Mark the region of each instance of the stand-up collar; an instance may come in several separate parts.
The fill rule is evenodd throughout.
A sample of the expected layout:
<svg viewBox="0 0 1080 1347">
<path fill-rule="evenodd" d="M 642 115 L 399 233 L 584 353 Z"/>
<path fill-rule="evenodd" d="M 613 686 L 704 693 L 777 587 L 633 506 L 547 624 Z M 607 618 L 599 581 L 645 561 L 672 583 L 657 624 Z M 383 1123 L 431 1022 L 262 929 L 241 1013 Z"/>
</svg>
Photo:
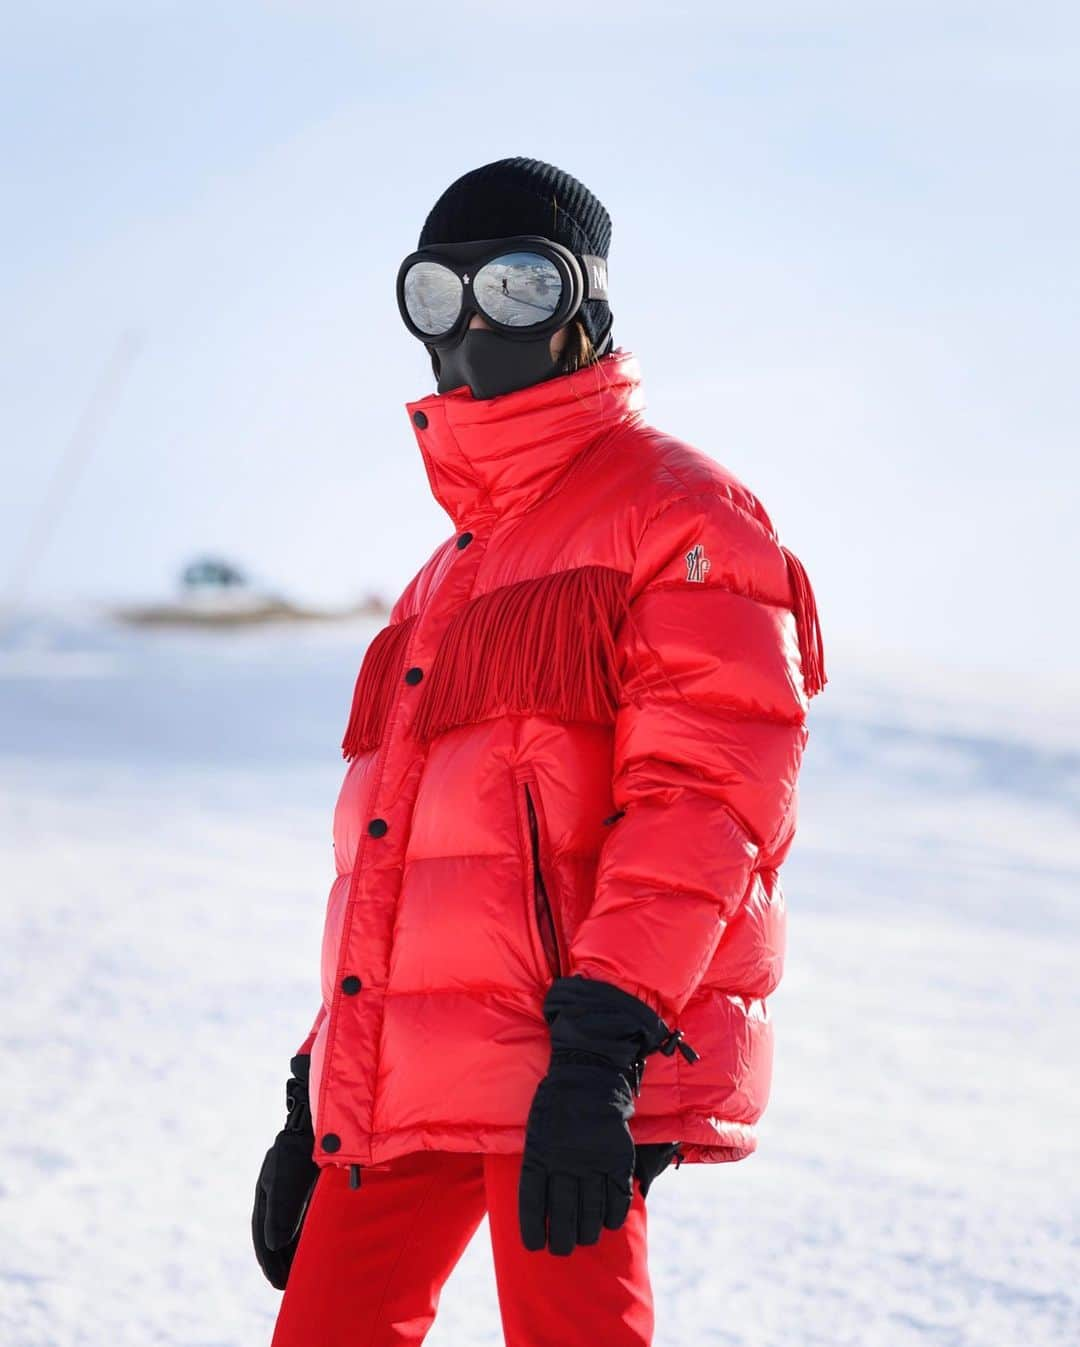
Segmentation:
<svg viewBox="0 0 1080 1347">
<path fill-rule="evenodd" d="M 619 348 L 592 365 L 492 399 L 476 399 L 467 386 L 405 404 L 423 457 L 432 493 L 459 529 L 485 516 L 500 516 L 521 511 L 545 494 L 578 454 L 602 434 L 645 406 L 639 364 L 633 354 Z"/>
</svg>

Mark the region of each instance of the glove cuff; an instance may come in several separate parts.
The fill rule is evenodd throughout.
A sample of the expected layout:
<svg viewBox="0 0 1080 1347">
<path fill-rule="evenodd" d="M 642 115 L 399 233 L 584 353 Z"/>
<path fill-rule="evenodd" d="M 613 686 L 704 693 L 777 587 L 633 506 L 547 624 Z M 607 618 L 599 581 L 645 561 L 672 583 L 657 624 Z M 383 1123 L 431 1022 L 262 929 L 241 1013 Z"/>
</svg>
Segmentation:
<svg viewBox="0 0 1080 1347">
<path fill-rule="evenodd" d="M 291 1060 L 292 1075 L 286 1085 L 286 1104 L 287 1116 L 283 1131 L 302 1132 L 310 1131 L 312 1127 L 309 1097 L 309 1082 L 310 1058 L 308 1054 L 294 1056 Z"/>
<path fill-rule="evenodd" d="M 575 1051 L 602 1057 L 618 1068 L 629 1069 L 646 1055 L 661 1048 L 671 1038 L 672 1032 L 662 1018 L 638 998 L 607 982 L 576 975 L 555 980 L 544 1001 L 543 1012 L 549 1027 L 553 1052 Z"/>
</svg>

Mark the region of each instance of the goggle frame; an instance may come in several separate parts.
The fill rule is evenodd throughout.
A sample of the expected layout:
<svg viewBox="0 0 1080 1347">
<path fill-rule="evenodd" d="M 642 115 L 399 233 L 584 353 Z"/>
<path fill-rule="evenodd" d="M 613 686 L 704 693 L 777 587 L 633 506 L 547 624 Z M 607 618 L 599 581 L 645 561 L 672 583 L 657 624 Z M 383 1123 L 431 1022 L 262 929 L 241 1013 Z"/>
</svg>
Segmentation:
<svg viewBox="0 0 1080 1347">
<path fill-rule="evenodd" d="M 608 300 L 606 259 L 597 255 L 577 254 L 560 244 L 539 235 L 524 235 L 459 243 L 431 244 L 410 253 L 400 265 L 395 286 L 399 312 L 410 333 L 429 347 L 454 346 L 463 337 L 473 314 L 479 314 L 492 329 L 512 340 L 527 341 L 555 332 L 573 318 L 587 299 Z M 472 279 L 484 266 L 502 256 L 515 253 L 534 253 L 549 260 L 559 272 L 562 288 L 556 310 L 534 324 L 506 324 L 489 314 L 475 298 Z M 419 262 L 435 263 L 455 274 L 461 285 L 461 307 L 454 322 L 444 333 L 432 334 L 421 330 L 410 316 L 405 299 L 405 282 L 410 269 Z"/>
</svg>

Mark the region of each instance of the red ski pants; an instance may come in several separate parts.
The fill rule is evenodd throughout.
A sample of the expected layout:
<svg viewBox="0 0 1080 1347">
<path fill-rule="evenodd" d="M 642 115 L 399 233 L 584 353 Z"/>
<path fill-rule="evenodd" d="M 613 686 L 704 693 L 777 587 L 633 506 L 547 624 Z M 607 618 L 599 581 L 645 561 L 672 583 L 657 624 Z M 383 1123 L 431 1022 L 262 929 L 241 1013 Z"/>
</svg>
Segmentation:
<svg viewBox="0 0 1080 1347">
<path fill-rule="evenodd" d="M 279 1311 L 271 1347 L 408 1347 L 422 1343 L 434 1320 L 442 1287 L 487 1212 L 500 1310 L 506 1347 L 649 1347 L 653 1332 L 653 1306 L 647 1267 L 646 1212 L 637 1182 L 629 1216 L 619 1231 L 603 1230 L 597 1245 L 580 1246 L 568 1257 L 524 1249 L 518 1226 L 518 1185 L 521 1157 L 423 1151 L 399 1157 L 382 1168 L 363 1168 L 361 1188 L 350 1189 L 345 1166 L 325 1166 L 317 1180 Z"/>
</svg>

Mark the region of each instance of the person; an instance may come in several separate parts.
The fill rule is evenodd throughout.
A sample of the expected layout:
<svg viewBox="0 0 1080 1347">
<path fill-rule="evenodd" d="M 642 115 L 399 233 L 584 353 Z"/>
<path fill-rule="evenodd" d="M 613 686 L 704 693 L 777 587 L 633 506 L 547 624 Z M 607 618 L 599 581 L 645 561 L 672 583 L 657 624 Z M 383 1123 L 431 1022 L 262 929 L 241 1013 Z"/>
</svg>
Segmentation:
<svg viewBox="0 0 1080 1347">
<path fill-rule="evenodd" d="M 613 342 L 607 268 L 612 221 L 597 197 L 568 173 L 538 160 L 510 157 L 465 173 L 439 196 L 397 278 L 403 323 L 429 352 L 438 390 L 406 405 L 431 490 L 455 529 L 411 578 L 363 656 L 342 748 L 348 764 L 335 814 L 336 869 L 323 928 L 321 1007 L 291 1063 L 286 1122 L 262 1163 L 251 1224 L 259 1264 L 282 1295 L 272 1347 L 360 1347 L 421 1343 L 435 1316 L 442 1286 L 486 1213 L 505 1340 L 512 1347 L 643 1347 L 654 1335 L 645 1203 L 650 1186 L 670 1166 L 737 1161 L 751 1154 L 771 1083 L 772 1027 L 766 1001 L 781 979 L 786 906 L 778 872 L 793 840 L 809 701 L 826 683 L 817 605 L 806 572 L 751 491 L 713 457 L 646 423 L 639 361 Z"/>
</svg>

